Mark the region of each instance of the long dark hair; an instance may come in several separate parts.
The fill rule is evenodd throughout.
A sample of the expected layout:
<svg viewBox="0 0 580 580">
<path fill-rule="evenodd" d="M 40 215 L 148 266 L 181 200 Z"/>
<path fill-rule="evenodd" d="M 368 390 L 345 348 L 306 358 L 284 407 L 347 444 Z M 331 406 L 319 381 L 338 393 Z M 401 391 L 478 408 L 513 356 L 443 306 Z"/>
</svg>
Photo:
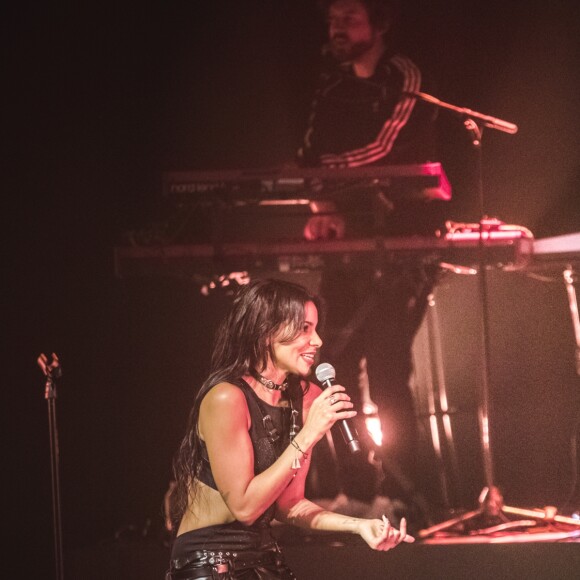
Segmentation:
<svg viewBox="0 0 580 580">
<path fill-rule="evenodd" d="M 277 280 L 255 280 L 240 289 L 228 314 L 216 331 L 209 375 L 197 395 L 190 413 L 185 434 L 173 462 L 173 468 L 176 486 L 171 503 L 171 516 L 173 527 L 176 531 L 188 505 L 188 501 L 196 492 L 195 480 L 198 476 L 202 461 L 198 424 L 200 406 L 204 397 L 212 387 L 222 382 L 234 382 L 254 369 L 261 373 L 266 367 L 269 357 L 273 357 L 272 339 L 282 327 L 286 328 L 285 334 L 276 338 L 282 342 L 289 342 L 298 336 L 304 326 L 304 307 L 307 302 L 312 301 L 318 306 L 318 300 L 303 287 L 293 283 Z M 289 396 L 293 396 L 293 390 L 302 388 L 298 377 L 290 377 Z"/>
</svg>

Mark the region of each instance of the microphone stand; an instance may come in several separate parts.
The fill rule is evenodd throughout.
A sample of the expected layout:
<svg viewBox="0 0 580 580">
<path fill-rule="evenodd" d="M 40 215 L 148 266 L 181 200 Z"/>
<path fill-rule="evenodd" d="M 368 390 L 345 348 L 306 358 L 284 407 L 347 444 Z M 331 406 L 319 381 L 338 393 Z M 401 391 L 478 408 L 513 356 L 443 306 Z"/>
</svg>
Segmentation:
<svg viewBox="0 0 580 580">
<path fill-rule="evenodd" d="M 482 358 L 483 364 L 478 411 L 478 421 L 485 485 L 478 498 L 479 508 L 462 515 L 420 531 L 419 538 L 426 539 L 441 531 L 447 530 L 472 519 L 482 516 L 487 524 L 493 520 L 503 522 L 498 525 L 476 530 L 476 534 L 488 534 L 518 528 L 528 528 L 536 525 L 536 520 L 551 524 L 561 524 L 578 528 L 580 523 L 577 519 L 556 514 L 556 508 L 549 506 L 543 510 L 518 508 L 505 505 L 500 491 L 494 484 L 493 464 L 490 440 L 489 419 L 489 390 L 490 362 L 489 358 L 490 344 L 489 332 L 487 271 L 485 257 L 485 241 L 489 239 L 492 222 L 485 213 L 483 177 L 482 140 L 483 127 L 487 127 L 511 134 L 515 134 L 519 128 L 513 123 L 465 108 L 446 103 L 426 93 L 408 92 L 408 95 L 460 115 L 463 119 L 463 123 L 470 135 L 472 145 L 476 152 L 477 190 L 480 217 L 478 247 L 479 274 L 482 321 Z M 568 533 L 564 532 L 562 536 L 571 537 L 577 535 L 577 530 Z M 508 515 L 526 519 L 515 521 L 508 521 Z"/>
<path fill-rule="evenodd" d="M 489 424 L 489 395 L 490 359 L 489 355 L 490 349 L 489 326 L 489 301 L 484 240 L 489 238 L 489 230 L 484 201 L 483 172 L 482 138 L 483 130 L 471 116 L 464 120 L 464 126 L 470 134 L 472 143 L 476 153 L 477 188 L 480 220 L 479 225 L 478 251 L 479 263 L 479 286 L 481 303 L 482 345 L 482 362 L 483 366 L 480 391 L 480 403 L 478 411 L 478 421 L 484 473 L 484 480 L 488 489 L 494 489 L 493 463 L 490 443 Z"/>
<path fill-rule="evenodd" d="M 56 580 L 64 580 L 63 565 L 63 551 L 59 470 L 59 453 L 58 434 L 56 416 L 56 401 L 57 395 L 56 380 L 61 378 L 62 370 L 58 357 L 53 352 L 50 364 L 45 354 L 41 354 L 37 360 L 38 364 L 46 377 L 45 390 L 45 396 L 48 406 L 48 412 L 52 491 L 53 524 L 54 542 L 54 551 L 56 574 Z"/>
<path fill-rule="evenodd" d="M 463 515 L 420 531 L 418 536 L 424 539 L 472 519 L 482 516 L 489 521 L 500 521 L 504 523 L 488 529 L 496 531 L 500 528 L 505 529 L 533 525 L 529 520 L 518 522 L 508 522 L 505 513 L 530 517 L 531 512 L 505 506 L 500 491 L 494 484 L 494 476 L 489 424 L 490 393 L 490 368 L 489 303 L 487 273 L 485 254 L 485 240 L 490 238 L 491 223 L 485 212 L 483 174 L 482 139 L 484 126 L 514 135 L 518 130 L 517 125 L 495 117 L 444 102 L 428 94 L 420 92 L 408 92 L 409 96 L 450 111 L 460 116 L 468 133 L 476 155 L 476 187 L 480 217 L 479 222 L 478 255 L 479 289 L 481 309 L 482 359 L 481 385 L 479 391 L 478 422 L 485 486 L 479 496 L 479 508 Z M 543 518 L 544 514 L 539 514 L 535 517 Z M 477 530 L 482 534 L 487 530 Z"/>
<path fill-rule="evenodd" d="M 485 256 L 485 240 L 490 238 L 490 221 L 486 214 L 484 196 L 482 140 L 484 126 L 510 134 L 515 134 L 519 128 L 513 123 L 462 107 L 447 103 L 428 94 L 420 92 L 407 93 L 413 97 L 419 99 L 443 109 L 449 110 L 462 117 L 464 126 L 468 132 L 476 155 L 476 187 L 480 220 L 479 221 L 478 256 L 480 301 L 481 305 L 482 345 L 482 371 L 478 413 L 478 422 L 485 483 L 489 491 L 494 489 L 494 479 L 489 427 L 489 386 L 490 366 L 489 353 L 490 349 L 489 328 L 489 304 L 486 261 Z"/>
</svg>

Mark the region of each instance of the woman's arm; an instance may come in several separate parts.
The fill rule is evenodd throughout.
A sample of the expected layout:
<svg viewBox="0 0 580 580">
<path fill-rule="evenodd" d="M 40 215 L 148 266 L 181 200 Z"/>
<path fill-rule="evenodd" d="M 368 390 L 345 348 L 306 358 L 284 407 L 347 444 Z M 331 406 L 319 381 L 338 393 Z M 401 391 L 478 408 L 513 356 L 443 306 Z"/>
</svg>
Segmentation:
<svg viewBox="0 0 580 580">
<path fill-rule="evenodd" d="M 301 455 L 292 445 L 288 446 L 274 464 L 259 475 L 254 475 L 254 461 L 253 446 L 249 435 L 250 417 L 244 393 L 237 387 L 225 382 L 212 388 L 204 398 L 200 407 L 199 426 L 200 434 L 206 445 L 213 475 L 220 493 L 234 518 L 249 526 L 271 505 L 278 499 L 299 470 L 293 469 L 292 465 L 297 453 Z M 339 394 L 345 389 L 340 386 L 335 386 L 325 391 L 325 400 L 331 395 L 346 397 L 342 402 L 332 406 L 326 400 L 312 403 L 310 419 L 294 440 L 306 455 L 336 420 L 353 417 L 357 412 L 350 411 L 352 404 L 346 400 L 347 396 Z"/>
<path fill-rule="evenodd" d="M 280 521 L 298 526 L 306 529 L 352 533 L 360 535 L 371 548 L 384 551 L 392 548 L 404 541 L 409 543 L 414 541 L 414 537 L 406 535 L 406 522 L 404 517 L 401 521 L 400 531 L 393 527 L 383 515 L 383 520 L 356 518 L 328 511 L 305 498 L 305 483 L 309 467 L 309 463 L 298 472 L 293 480 L 283 492 L 277 502 L 276 518 Z M 312 398 L 305 399 L 304 412 L 305 418 L 309 415 Z"/>
<path fill-rule="evenodd" d="M 288 499 L 285 493 L 278 503 L 276 517 L 281 521 L 295 525 L 301 528 L 324 531 L 346 532 L 359 535 L 372 549 L 386 551 L 396 546 L 402 542 L 413 543 L 415 538 L 406 534 L 406 518 L 401 519 L 400 531 L 393 527 L 385 516 L 381 519 L 366 519 L 353 517 L 335 513 L 324 509 L 303 497 L 294 503 L 292 499 L 292 493 L 289 488 Z"/>
</svg>

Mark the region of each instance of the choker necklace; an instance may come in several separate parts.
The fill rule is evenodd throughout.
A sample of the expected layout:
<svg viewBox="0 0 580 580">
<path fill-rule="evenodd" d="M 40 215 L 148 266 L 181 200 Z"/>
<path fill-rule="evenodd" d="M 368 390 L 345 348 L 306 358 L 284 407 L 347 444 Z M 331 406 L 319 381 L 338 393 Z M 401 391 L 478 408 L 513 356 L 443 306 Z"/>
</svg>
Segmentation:
<svg viewBox="0 0 580 580">
<path fill-rule="evenodd" d="M 288 385 L 288 378 L 285 379 L 283 383 L 277 384 L 273 381 L 264 377 L 253 369 L 249 373 L 265 387 L 269 390 L 285 391 Z"/>
</svg>

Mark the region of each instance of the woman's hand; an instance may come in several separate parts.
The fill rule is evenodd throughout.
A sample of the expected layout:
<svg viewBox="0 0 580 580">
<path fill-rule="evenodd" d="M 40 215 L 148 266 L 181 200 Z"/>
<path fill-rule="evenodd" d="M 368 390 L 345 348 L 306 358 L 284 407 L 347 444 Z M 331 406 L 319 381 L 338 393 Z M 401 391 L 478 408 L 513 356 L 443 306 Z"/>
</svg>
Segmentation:
<svg viewBox="0 0 580 580">
<path fill-rule="evenodd" d="M 301 433 L 309 433 L 315 443 L 320 440 L 325 433 L 332 427 L 337 420 L 348 419 L 356 416 L 357 412 L 352 410 L 353 406 L 349 396 L 342 385 L 334 385 L 321 392 L 321 394 L 312 401 L 308 411 L 308 415 Z"/>
<path fill-rule="evenodd" d="M 401 521 L 400 531 L 393 527 L 385 516 L 382 516 L 382 520 L 377 519 L 367 520 L 362 520 L 359 525 L 359 534 L 373 550 L 387 551 L 397 546 L 402 542 L 412 543 L 416 540 L 406 533 L 406 521 L 403 517 Z"/>
</svg>

